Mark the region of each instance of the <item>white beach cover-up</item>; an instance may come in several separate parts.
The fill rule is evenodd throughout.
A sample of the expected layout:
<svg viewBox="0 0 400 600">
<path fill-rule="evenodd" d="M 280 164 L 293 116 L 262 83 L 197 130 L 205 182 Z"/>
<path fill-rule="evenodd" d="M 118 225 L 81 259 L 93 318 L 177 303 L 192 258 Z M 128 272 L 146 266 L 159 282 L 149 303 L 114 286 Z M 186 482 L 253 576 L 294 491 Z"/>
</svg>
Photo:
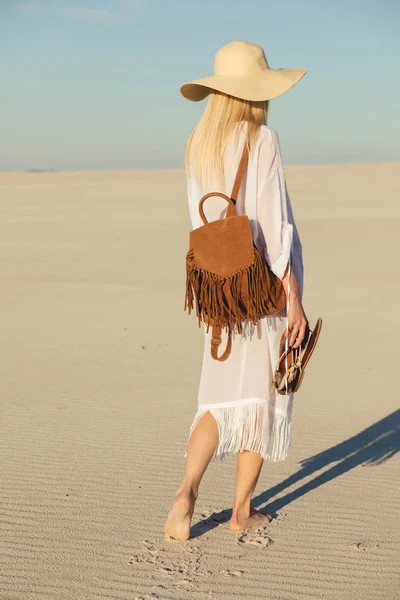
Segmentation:
<svg viewBox="0 0 400 600">
<path fill-rule="evenodd" d="M 207 333 L 204 325 L 205 340 L 203 361 L 198 396 L 198 409 L 190 429 L 189 438 L 202 415 L 208 410 L 215 417 L 219 432 L 219 443 L 212 458 L 222 460 L 230 453 L 246 450 L 259 452 L 264 459 L 276 462 L 286 460 L 292 436 L 293 394 L 281 395 L 275 392 L 270 394 L 273 372 L 278 360 L 280 338 L 287 324 L 287 305 L 280 313 L 261 318 L 257 325 L 246 325 L 243 334 L 233 333 L 231 354 L 225 362 L 213 360 L 210 350 L 211 327 Z M 262 126 L 256 145 L 252 148 L 236 205 L 237 214 L 249 216 L 254 243 L 267 260 L 272 270 L 279 278 L 283 278 L 291 253 L 292 263 L 302 298 L 303 292 L 303 267 L 302 248 L 286 186 L 278 134 L 268 126 Z M 187 186 L 190 215 L 193 229 L 203 225 L 198 209 L 200 199 L 207 192 L 220 191 L 230 196 L 242 151 L 247 124 L 241 122 L 236 144 L 233 134 L 228 143 L 225 155 L 225 189 L 216 183 L 202 190 L 191 175 L 187 176 Z M 221 197 L 211 197 L 203 205 L 208 222 L 225 217 L 227 204 Z M 225 348 L 227 334 L 223 331 L 221 348 Z"/>
</svg>

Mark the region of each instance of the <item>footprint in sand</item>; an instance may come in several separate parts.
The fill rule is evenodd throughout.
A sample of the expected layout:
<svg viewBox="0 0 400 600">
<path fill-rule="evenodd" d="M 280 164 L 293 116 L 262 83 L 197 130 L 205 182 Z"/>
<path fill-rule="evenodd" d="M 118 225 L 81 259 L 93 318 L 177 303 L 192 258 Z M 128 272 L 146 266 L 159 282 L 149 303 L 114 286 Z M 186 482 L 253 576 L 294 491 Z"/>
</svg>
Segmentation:
<svg viewBox="0 0 400 600">
<path fill-rule="evenodd" d="M 162 584 L 158 589 L 162 589 L 171 591 L 180 587 L 185 589 L 189 592 L 194 591 L 197 587 L 196 580 L 203 575 L 199 567 L 201 557 L 201 553 L 197 547 L 183 546 L 177 545 L 176 548 L 170 546 L 169 542 L 159 543 L 148 540 L 143 540 L 144 549 L 129 558 L 129 564 L 142 563 L 144 568 L 151 566 L 156 568 L 159 573 L 164 576 L 167 581 L 166 586 Z M 159 596 L 153 596 L 155 599 Z"/>
<path fill-rule="evenodd" d="M 161 561 L 160 554 L 165 551 L 148 540 L 144 540 L 143 543 L 146 549 L 141 551 L 130 557 L 129 564 L 140 563 L 151 563 L 155 564 Z"/>
<path fill-rule="evenodd" d="M 237 544 L 242 545 L 247 544 L 261 548 L 264 548 L 269 546 L 274 542 L 268 535 L 266 528 L 262 527 L 251 529 L 246 531 L 238 533 L 237 538 Z"/>
</svg>

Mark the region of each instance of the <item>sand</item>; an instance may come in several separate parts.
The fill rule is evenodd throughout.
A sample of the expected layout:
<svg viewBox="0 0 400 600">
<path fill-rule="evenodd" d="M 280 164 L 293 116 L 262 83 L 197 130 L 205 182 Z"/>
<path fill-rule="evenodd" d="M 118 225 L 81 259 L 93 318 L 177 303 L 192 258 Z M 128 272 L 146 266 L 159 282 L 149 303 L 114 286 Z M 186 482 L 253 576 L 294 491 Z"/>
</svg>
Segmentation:
<svg viewBox="0 0 400 600">
<path fill-rule="evenodd" d="M 182 472 L 189 428 L 196 409 L 203 339 L 194 317 L 183 312 L 184 264 L 189 225 L 182 171 L 0 174 L 0 278 L 1 344 L 0 348 L 1 490 L 0 600 L 100 599 L 125 600 L 173 599 L 256 600 L 338 599 L 393 600 L 398 597 L 400 490 L 398 380 L 400 221 L 400 163 L 366 164 L 286 167 L 290 195 L 303 242 L 306 267 L 304 304 L 311 325 L 319 315 L 325 319 L 320 341 L 295 402 L 292 444 L 287 462 L 264 464 L 253 504 L 274 513 L 275 519 L 265 528 L 235 534 L 226 528 L 234 490 L 235 457 L 210 465 L 203 481 L 193 523 L 192 538 L 185 544 L 166 542 L 162 528 Z"/>
</svg>

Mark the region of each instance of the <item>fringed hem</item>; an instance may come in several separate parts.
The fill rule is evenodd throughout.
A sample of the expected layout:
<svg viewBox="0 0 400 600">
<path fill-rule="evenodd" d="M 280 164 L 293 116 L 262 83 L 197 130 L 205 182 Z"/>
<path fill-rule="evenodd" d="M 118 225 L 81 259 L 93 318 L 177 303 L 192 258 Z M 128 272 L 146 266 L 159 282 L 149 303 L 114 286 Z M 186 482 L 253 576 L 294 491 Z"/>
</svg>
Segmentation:
<svg viewBox="0 0 400 600">
<path fill-rule="evenodd" d="M 291 442 L 292 429 L 290 413 L 286 414 L 269 410 L 267 403 L 254 402 L 246 404 L 239 404 L 233 407 L 215 408 L 199 408 L 190 427 L 189 440 L 200 418 L 208 411 L 212 414 L 217 423 L 219 434 L 219 442 L 211 460 L 223 462 L 228 454 L 246 451 L 259 452 L 263 459 L 272 462 L 279 462 L 286 459 Z"/>
</svg>

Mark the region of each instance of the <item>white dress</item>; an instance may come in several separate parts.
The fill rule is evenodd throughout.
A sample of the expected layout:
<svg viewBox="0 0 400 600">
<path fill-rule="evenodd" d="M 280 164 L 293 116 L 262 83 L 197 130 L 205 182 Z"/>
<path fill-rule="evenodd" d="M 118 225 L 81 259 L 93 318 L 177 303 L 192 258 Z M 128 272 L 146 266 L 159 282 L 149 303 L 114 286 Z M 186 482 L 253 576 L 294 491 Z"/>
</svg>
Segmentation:
<svg viewBox="0 0 400 600">
<path fill-rule="evenodd" d="M 275 392 L 270 394 L 273 371 L 277 363 L 280 338 L 287 324 L 287 305 L 280 313 L 260 319 L 257 325 L 247 325 L 242 334 L 233 333 L 231 354 L 225 362 L 213 360 L 210 349 L 211 327 L 207 333 L 204 325 L 204 354 L 198 396 L 198 409 L 190 429 L 189 438 L 200 418 L 208 410 L 215 417 L 219 431 L 219 443 L 212 459 L 223 460 L 227 454 L 245 450 L 258 451 L 264 459 L 276 462 L 286 459 L 291 441 L 293 394 L 281 395 Z M 291 253 L 293 267 L 302 297 L 303 291 L 303 267 L 302 248 L 287 191 L 278 135 L 271 127 L 262 126 L 255 147 L 251 150 L 247 169 L 244 176 L 236 206 L 237 214 L 249 216 L 254 243 L 267 260 L 273 272 L 279 277 L 283 278 Z M 192 176 L 187 176 L 187 186 L 190 215 L 193 229 L 203 226 L 198 210 L 199 200 L 207 192 L 220 191 L 230 196 L 242 151 L 245 136 L 246 124 L 240 123 L 239 144 L 231 136 L 225 154 L 225 190 L 218 184 L 205 190 L 200 188 Z M 218 197 L 212 197 L 205 202 L 204 207 L 208 221 L 224 218 L 226 211 L 226 202 Z M 220 351 L 225 348 L 227 334 L 223 331 Z"/>
</svg>

